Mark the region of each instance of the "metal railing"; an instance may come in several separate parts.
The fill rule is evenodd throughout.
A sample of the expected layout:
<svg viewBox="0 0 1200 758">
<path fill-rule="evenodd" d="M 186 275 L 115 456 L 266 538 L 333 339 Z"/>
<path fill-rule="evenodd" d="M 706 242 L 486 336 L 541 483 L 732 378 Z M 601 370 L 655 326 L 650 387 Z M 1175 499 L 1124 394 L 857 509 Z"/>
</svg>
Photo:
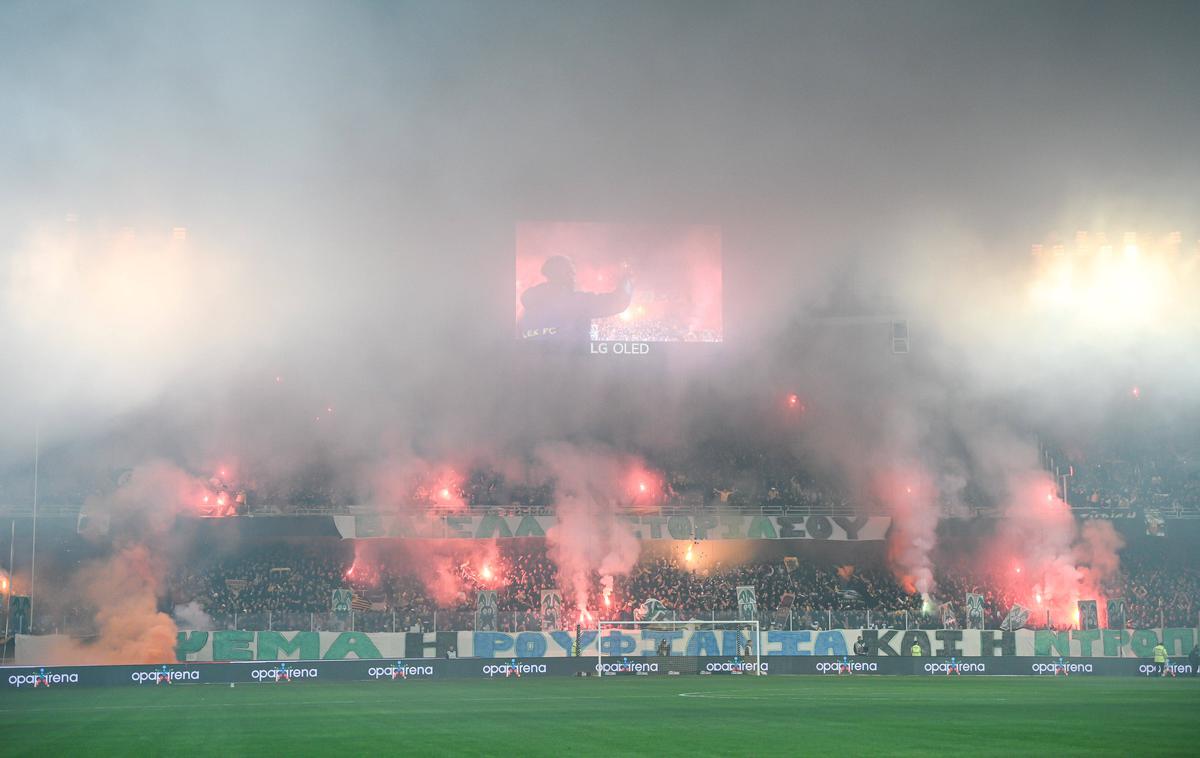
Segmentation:
<svg viewBox="0 0 1200 758">
<path fill-rule="evenodd" d="M 237 630 L 241 631 L 398 632 L 470 631 L 477 627 L 474 610 L 437 609 L 428 611 L 394 609 L 354 611 L 348 613 L 273 611 L 211 615 L 206 631 Z M 964 613 L 956 613 L 950 623 L 940 615 L 903 610 L 847 610 L 794 608 L 787 612 L 760 612 L 757 616 L 762 630 L 793 631 L 866 628 L 903 630 L 920 629 L 967 628 Z M 36 618 L 33 634 L 64 634 L 82 638 L 94 637 L 99 633 L 93 619 L 77 614 L 66 616 L 47 613 Z M 1182 609 L 1161 608 L 1149 616 L 1131 621 L 1130 628 L 1191 627 L 1200 623 L 1200 618 Z M 503 632 L 542 631 L 542 622 L 537 610 L 497 612 L 493 630 Z M 674 611 L 675 620 L 738 621 L 736 608 L 720 609 L 683 609 Z M 1069 629 L 1077 626 L 1074 618 L 1059 620 L 1046 613 L 1031 615 L 1023 626 L 1028 629 Z M 1000 617 L 991 613 L 985 619 L 985 628 L 998 629 Z M 561 627 L 572 630 L 577 622 L 573 619 L 563 619 Z M 0 603 L 0 629 L 4 626 L 6 610 Z M 603 616 L 602 621 L 619 621 L 615 614 Z M 596 620 L 583 623 L 585 629 Z"/>
</svg>

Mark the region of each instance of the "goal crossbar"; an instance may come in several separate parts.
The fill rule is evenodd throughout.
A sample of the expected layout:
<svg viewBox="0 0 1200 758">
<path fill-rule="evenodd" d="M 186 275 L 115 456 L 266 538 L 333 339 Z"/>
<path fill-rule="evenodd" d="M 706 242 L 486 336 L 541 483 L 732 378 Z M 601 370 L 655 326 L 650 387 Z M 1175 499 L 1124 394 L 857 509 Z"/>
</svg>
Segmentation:
<svg viewBox="0 0 1200 758">
<path fill-rule="evenodd" d="M 744 658 L 746 663 L 753 661 L 753 674 L 762 675 L 761 658 L 761 641 L 760 624 L 758 620 L 732 620 L 718 621 L 714 620 L 652 621 L 643 620 L 639 621 L 597 621 L 597 675 L 603 677 L 605 654 L 602 649 L 605 629 L 616 630 L 632 627 L 636 628 L 655 627 L 667 630 L 674 628 L 708 629 L 717 632 L 734 632 L 738 633 L 736 651 L 731 655 L 726 655 L 723 649 L 721 657 Z M 744 656 L 741 647 L 748 642 L 750 646 L 750 654 Z M 608 657 L 621 657 L 620 654 L 610 653 Z M 718 644 L 722 644 L 725 640 L 720 640 Z M 712 656 L 698 656 L 702 658 Z"/>
</svg>

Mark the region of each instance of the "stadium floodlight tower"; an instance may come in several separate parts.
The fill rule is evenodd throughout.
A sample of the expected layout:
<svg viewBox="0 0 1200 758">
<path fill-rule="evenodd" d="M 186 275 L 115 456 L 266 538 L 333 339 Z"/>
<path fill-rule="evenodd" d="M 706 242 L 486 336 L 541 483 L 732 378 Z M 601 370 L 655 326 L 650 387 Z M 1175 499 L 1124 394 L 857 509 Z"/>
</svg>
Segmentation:
<svg viewBox="0 0 1200 758">
<path fill-rule="evenodd" d="M 717 672 L 762 675 L 760 625 L 758 620 L 688 620 L 684 621 L 643 620 L 639 621 L 598 621 L 596 675 L 648 673 L 654 671 L 685 673 Z M 694 635 L 708 631 L 713 635 L 711 642 L 721 651 L 720 655 L 682 656 L 678 654 L 665 656 L 630 656 L 617 651 L 605 652 L 603 642 L 606 629 L 619 631 L 649 629 L 669 632 L 680 631 Z"/>
</svg>

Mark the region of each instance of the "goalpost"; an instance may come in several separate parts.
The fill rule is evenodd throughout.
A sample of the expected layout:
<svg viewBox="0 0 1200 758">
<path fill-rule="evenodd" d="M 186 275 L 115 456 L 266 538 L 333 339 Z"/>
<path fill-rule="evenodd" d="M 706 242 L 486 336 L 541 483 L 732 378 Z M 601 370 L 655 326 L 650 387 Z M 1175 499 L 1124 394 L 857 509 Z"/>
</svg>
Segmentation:
<svg viewBox="0 0 1200 758">
<path fill-rule="evenodd" d="M 653 673 L 736 673 L 761 675 L 761 636 L 759 620 L 735 620 L 715 621 L 690 620 L 686 621 L 598 621 L 596 672 L 598 676 L 624 674 Z M 622 631 L 634 637 L 635 646 L 629 654 L 605 648 L 606 631 Z M 661 639 L 670 643 L 667 656 L 658 656 L 656 648 L 646 653 L 647 644 L 656 647 Z M 692 648 L 698 655 L 688 657 L 686 646 L 688 640 L 693 640 Z M 709 631 L 711 635 L 696 641 L 696 635 Z M 645 634 L 657 631 L 664 635 Z"/>
</svg>

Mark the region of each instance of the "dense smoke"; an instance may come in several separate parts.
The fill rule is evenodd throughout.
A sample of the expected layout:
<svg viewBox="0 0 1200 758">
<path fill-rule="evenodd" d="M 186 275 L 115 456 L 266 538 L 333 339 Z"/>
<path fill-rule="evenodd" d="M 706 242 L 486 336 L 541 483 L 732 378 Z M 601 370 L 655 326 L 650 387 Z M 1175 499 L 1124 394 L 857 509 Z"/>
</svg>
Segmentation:
<svg viewBox="0 0 1200 758">
<path fill-rule="evenodd" d="M 177 627 L 184 630 L 205 630 L 214 628 L 214 621 L 204 610 L 198 601 L 191 601 L 174 607 L 172 615 Z"/>
<path fill-rule="evenodd" d="M 546 534 L 549 555 L 558 568 L 558 578 L 566 599 L 574 603 L 582 622 L 586 617 L 585 613 L 595 609 L 590 596 L 597 575 L 610 593 L 614 576 L 627 574 L 637 562 L 641 546 L 619 513 L 633 498 L 621 487 L 631 463 L 630 458 L 603 449 L 558 445 L 538 449 L 537 459 L 557 484 L 555 508 L 557 523 Z"/>
<path fill-rule="evenodd" d="M 908 466 L 897 472 L 884 472 L 878 498 L 895 520 L 889 535 L 888 552 L 890 563 L 897 576 L 909 592 L 916 592 L 928 599 L 936 589 L 933 555 L 937 542 L 937 531 L 941 510 L 937 495 L 925 475 L 916 466 Z"/>
<path fill-rule="evenodd" d="M 1117 543 L 1099 527 L 1078 528 L 1061 504 L 1046 509 L 1025 483 L 1037 475 L 1034 434 L 1098 428 L 1115 413 L 1110 399 L 1134 379 L 1194 412 L 1200 376 L 1196 303 L 1175 296 L 1166 322 L 1114 324 L 1037 307 L 1030 245 L 1080 230 L 1182 232 L 1181 261 L 1194 250 L 1200 104 L 1145 82 L 1187 81 L 1198 67 L 1196 7 L 1171 5 L 1171 15 L 1103 2 L 1082 15 L 1061 4 L 1012 9 L 852 2 L 747 9 L 668 2 L 579 6 L 422 2 L 398 5 L 296 4 L 281 27 L 277 9 L 243 4 L 86 3 L 65 14 L 46 4 L 7 4 L 0 11 L 0 185 L 0 350 L 13 366 L 0 380 L 8 412 L 0 428 L 0 473 L 11 504 L 26 505 L 35 437 L 41 439 L 41 502 L 50 504 L 129 468 L 131 481 L 85 504 L 86 532 L 110 549 L 102 575 L 160 566 L 177 517 L 192 511 L 220 464 L 236 468 L 239 484 L 280 505 L 315 483 L 333 499 L 421 519 L 426 505 L 461 510 L 459 482 L 473 461 L 488 461 L 515 480 L 557 479 L 559 525 L 549 539 L 565 590 L 583 610 L 594 576 L 620 576 L 636 561 L 639 548 L 618 517 L 630 468 L 716 446 L 785 450 L 838 480 L 850 500 L 893 514 L 892 567 L 918 592 L 932 594 L 938 520 L 964 512 L 967 486 L 1029 531 L 998 532 L 992 556 L 1040 567 L 1036 586 L 1057 602 L 1094 591 L 1113 570 Z M 723 270 L 678 272 L 708 282 L 696 307 L 725 328 L 721 346 L 612 360 L 533 355 L 512 343 L 514 228 L 526 220 L 701 224 L 721 229 Z M 408 545 L 409 558 L 447 599 L 452 556 L 440 547 Z M 158 588 L 140 580 L 124 611 L 165 629 L 149 599 Z M 810 412 L 789 427 L 772 399 L 800 392 Z M 1096 56 L 1093 41 L 1115 34 L 1138 56 Z M 891 321 L 907 321 L 912 352 L 891 354 Z M 1195 268 L 1173 280 L 1184 293 L 1195 291 Z M 724 288 L 719 314 L 710 296 L 718 278 Z M 414 479 L 433 496 L 414 505 Z M 77 582 L 72 594 L 102 601 Z"/>
<path fill-rule="evenodd" d="M 98 637 L 86 650 L 86 660 L 72 662 L 106 663 L 165 663 L 175 661 L 176 625 L 170 616 L 157 610 L 157 600 L 162 591 L 164 575 L 169 566 L 164 557 L 154 553 L 153 548 L 142 543 L 123 548 L 110 558 L 85 569 L 82 583 L 86 601 L 95 608 Z"/>
<path fill-rule="evenodd" d="M 987 547 L 986 565 L 990 566 L 993 582 L 1042 617 L 1048 612 L 1060 622 L 1075 620 L 1078 600 L 1102 600 L 1106 597 L 1105 586 L 1115 577 L 1118 566 L 1118 552 L 1124 543 L 1109 522 L 1078 522 L 1056 492 L 1052 478 L 1042 473 L 1030 472 L 1023 477 L 1014 477 L 1009 499 L 995 537 Z"/>
<path fill-rule="evenodd" d="M 90 497 L 84 504 L 79 527 L 101 556 L 86 563 L 49 595 L 50 605 L 82 607 L 92 614 L 95 635 L 79 643 L 61 641 L 45 653 L 47 663 L 159 663 L 175 661 L 176 621 L 159 609 L 159 600 L 165 596 L 166 577 L 172 569 L 171 559 L 183 546 L 174 529 L 179 518 L 198 514 L 211 494 L 208 484 L 162 461 L 153 461 L 127 472 L 107 495 Z M 185 613 L 179 620 L 204 621 L 195 612 Z"/>
</svg>

